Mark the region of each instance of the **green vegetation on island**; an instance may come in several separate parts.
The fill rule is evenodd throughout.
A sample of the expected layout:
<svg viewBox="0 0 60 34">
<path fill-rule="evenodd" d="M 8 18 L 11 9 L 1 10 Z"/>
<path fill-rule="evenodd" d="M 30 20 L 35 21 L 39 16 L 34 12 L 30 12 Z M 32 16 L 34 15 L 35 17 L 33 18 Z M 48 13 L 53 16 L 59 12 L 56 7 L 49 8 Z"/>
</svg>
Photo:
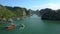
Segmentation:
<svg viewBox="0 0 60 34">
<path fill-rule="evenodd" d="M 29 13 L 29 11 L 25 8 L 20 7 L 16 7 L 4 6 L 0 4 L 0 19 L 4 18 L 8 19 L 9 18 L 16 17 L 25 16 L 23 15 L 28 15 Z"/>
</svg>

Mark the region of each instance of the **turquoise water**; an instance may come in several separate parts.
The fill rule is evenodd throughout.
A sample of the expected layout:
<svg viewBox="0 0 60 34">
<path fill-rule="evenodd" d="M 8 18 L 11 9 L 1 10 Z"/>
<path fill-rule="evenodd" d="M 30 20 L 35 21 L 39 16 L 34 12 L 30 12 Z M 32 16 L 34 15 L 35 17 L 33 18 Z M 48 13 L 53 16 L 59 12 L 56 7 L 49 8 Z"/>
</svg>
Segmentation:
<svg viewBox="0 0 60 34">
<path fill-rule="evenodd" d="M 20 19 L 22 20 L 12 22 L 16 24 L 16 25 L 23 24 L 25 25 L 25 28 L 23 29 L 19 29 L 21 28 L 16 26 L 14 29 L 10 30 L 7 30 L 2 27 L 4 27 L 10 24 L 9 22 L 2 24 L 0 24 L 0 34 L 60 34 L 60 21 L 55 21 L 45 20 L 41 20 L 41 17 L 38 17 L 37 15 L 34 15 L 30 16 L 25 16 L 27 17 Z"/>
</svg>

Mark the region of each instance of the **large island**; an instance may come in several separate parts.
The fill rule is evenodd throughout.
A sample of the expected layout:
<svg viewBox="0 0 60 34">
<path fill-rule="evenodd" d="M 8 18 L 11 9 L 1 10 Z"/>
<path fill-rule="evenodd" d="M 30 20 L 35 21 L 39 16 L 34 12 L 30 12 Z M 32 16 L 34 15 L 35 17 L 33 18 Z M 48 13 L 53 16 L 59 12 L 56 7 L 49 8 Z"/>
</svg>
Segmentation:
<svg viewBox="0 0 60 34">
<path fill-rule="evenodd" d="M 25 8 L 21 7 L 13 6 L 15 7 L 8 6 L 4 6 L 0 4 L 0 20 L 4 19 L 2 18 L 8 19 L 14 17 L 18 17 L 16 18 L 23 16 L 29 15 L 30 13 L 29 14 L 30 11 Z"/>
<path fill-rule="evenodd" d="M 39 12 L 40 17 L 41 15 L 41 19 L 53 20 L 60 20 L 60 9 L 56 10 L 53 10 L 49 8 L 44 8 L 46 9 L 41 9 Z"/>
</svg>

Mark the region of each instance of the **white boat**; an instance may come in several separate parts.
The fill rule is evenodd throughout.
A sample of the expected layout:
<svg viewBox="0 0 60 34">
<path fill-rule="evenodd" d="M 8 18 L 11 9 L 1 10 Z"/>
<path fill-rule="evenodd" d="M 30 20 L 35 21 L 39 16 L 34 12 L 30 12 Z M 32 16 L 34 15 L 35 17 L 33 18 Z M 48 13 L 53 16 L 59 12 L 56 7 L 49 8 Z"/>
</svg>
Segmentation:
<svg viewBox="0 0 60 34">
<path fill-rule="evenodd" d="M 25 26 L 24 24 L 20 24 L 19 28 L 20 26 L 19 30 L 24 30 Z"/>
<path fill-rule="evenodd" d="M 13 19 L 9 18 L 8 21 L 9 22 L 13 22 Z"/>
<path fill-rule="evenodd" d="M 7 19 L 5 18 L 2 19 L 3 22 L 7 22 Z"/>
<path fill-rule="evenodd" d="M 20 20 L 20 18 L 17 18 L 17 20 Z"/>
</svg>

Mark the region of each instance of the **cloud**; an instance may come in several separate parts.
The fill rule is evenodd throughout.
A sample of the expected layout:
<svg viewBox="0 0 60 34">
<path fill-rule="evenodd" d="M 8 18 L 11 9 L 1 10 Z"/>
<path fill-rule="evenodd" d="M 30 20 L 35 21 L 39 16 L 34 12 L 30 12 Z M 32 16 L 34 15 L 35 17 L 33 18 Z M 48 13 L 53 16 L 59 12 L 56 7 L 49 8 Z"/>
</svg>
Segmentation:
<svg viewBox="0 0 60 34">
<path fill-rule="evenodd" d="M 40 5 L 32 6 L 31 10 L 32 9 L 35 10 L 39 9 L 50 8 L 56 10 L 60 8 L 60 4 L 48 3 L 46 4 Z"/>
</svg>

